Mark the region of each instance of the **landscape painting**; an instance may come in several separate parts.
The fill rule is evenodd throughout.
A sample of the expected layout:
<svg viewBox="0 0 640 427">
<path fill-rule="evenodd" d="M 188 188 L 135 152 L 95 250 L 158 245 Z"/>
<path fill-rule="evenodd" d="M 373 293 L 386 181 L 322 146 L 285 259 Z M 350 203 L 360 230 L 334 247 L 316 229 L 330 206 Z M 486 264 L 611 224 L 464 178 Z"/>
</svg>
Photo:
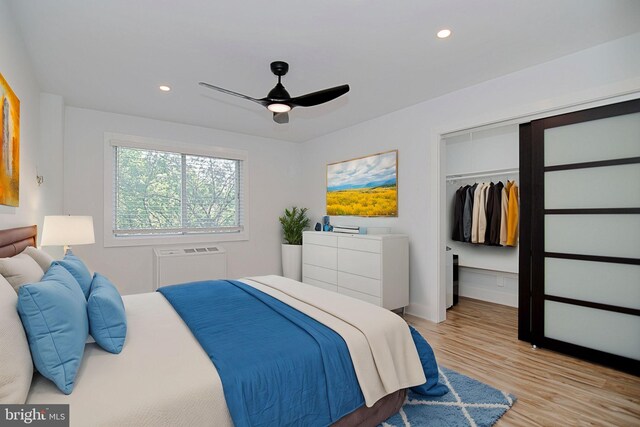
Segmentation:
<svg viewBox="0 0 640 427">
<path fill-rule="evenodd" d="M 370 217 L 377 216 L 394 217 L 398 215 L 397 183 L 397 150 L 395 150 L 327 165 L 327 215 L 334 216 L 365 216 Z"/>
<path fill-rule="evenodd" d="M 20 107 L 18 99 L 2 75 L 0 73 L 0 204 L 17 207 L 19 203 L 19 131 Z"/>
</svg>

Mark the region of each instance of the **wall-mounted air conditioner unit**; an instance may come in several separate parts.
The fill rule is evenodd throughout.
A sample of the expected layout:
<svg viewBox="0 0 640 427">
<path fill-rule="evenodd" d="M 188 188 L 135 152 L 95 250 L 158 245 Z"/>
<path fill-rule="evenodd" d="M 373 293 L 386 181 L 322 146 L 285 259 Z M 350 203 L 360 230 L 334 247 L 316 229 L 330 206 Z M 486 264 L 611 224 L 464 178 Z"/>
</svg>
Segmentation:
<svg viewBox="0 0 640 427">
<path fill-rule="evenodd" d="M 196 281 L 207 280 L 223 279 L 227 277 L 226 251 L 219 246 L 205 245 L 200 245 L 191 247 L 153 248 L 154 289 L 167 285 L 178 284 Z"/>
</svg>

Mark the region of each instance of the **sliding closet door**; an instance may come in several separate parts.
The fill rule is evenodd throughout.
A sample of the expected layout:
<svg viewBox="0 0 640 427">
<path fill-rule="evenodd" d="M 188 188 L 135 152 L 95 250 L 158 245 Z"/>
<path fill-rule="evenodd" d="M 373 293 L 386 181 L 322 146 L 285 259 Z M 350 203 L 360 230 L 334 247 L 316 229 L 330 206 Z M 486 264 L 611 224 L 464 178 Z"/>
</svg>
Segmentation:
<svg viewBox="0 0 640 427">
<path fill-rule="evenodd" d="M 638 373 L 640 364 L 640 99 L 535 121 L 530 124 L 530 189 L 531 193 L 530 240 L 530 253 L 531 341 L 537 345 Z"/>
</svg>

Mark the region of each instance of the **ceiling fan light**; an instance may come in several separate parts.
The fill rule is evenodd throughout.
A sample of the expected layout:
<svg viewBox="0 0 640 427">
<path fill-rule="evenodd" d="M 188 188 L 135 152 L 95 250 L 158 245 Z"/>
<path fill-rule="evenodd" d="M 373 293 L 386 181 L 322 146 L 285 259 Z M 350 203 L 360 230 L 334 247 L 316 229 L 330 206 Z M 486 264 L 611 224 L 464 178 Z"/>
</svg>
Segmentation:
<svg viewBox="0 0 640 427">
<path fill-rule="evenodd" d="M 289 105 L 280 103 L 272 103 L 267 106 L 267 109 L 275 113 L 283 113 L 288 112 L 292 109 Z"/>
</svg>

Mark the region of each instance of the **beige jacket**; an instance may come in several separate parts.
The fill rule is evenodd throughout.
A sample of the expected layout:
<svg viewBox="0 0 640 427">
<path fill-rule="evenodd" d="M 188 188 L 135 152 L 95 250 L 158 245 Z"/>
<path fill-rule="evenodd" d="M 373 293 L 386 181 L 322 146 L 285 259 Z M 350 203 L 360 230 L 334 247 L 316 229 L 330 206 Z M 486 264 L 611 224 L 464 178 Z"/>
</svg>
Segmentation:
<svg viewBox="0 0 640 427">
<path fill-rule="evenodd" d="M 484 185 L 481 191 L 479 202 L 478 228 L 478 236 L 477 243 L 485 243 L 485 237 L 487 224 L 486 211 L 487 194 L 491 184 L 484 184 Z"/>
<path fill-rule="evenodd" d="M 478 243 L 478 231 L 480 203 L 479 201 L 482 190 L 486 184 L 481 182 L 476 188 L 474 195 L 472 215 L 472 222 L 471 243 Z"/>
</svg>

